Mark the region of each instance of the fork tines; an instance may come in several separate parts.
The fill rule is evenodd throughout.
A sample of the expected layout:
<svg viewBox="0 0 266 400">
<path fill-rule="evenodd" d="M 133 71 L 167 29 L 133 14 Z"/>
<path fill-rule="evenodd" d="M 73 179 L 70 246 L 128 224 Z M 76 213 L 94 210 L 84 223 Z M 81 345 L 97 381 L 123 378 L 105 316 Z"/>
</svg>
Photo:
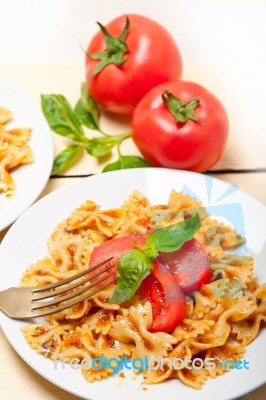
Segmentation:
<svg viewBox="0 0 266 400">
<path fill-rule="evenodd" d="M 114 271 L 107 274 L 105 273 L 114 266 L 108 261 L 111 261 L 113 257 L 111 257 L 98 264 L 73 276 L 57 282 L 40 287 L 33 288 L 33 293 L 34 297 L 32 300 L 33 305 L 32 312 L 36 312 L 36 316 L 44 316 L 53 313 L 57 313 L 78 303 L 94 295 L 116 281 L 115 278 L 111 280 L 109 279 L 117 273 Z M 88 275 L 95 270 L 106 263 L 108 264 L 102 269 L 96 272 L 92 275 Z M 86 283 L 98 277 L 100 278 L 86 286 Z M 79 278 L 87 274 L 88 276 L 81 280 Z M 109 281 L 100 286 L 100 284 L 107 280 Z M 43 301 L 49 298 L 54 298 L 49 301 Z M 52 290 L 52 289 L 60 288 L 57 290 Z M 68 285 L 66 285 L 71 282 L 74 282 Z M 74 290 L 79 287 L 80 289 Z M 67 293 L 64 296 L 63 293 Z M 55 305 L 59 304 L 59 306 Z"/>
</svg>

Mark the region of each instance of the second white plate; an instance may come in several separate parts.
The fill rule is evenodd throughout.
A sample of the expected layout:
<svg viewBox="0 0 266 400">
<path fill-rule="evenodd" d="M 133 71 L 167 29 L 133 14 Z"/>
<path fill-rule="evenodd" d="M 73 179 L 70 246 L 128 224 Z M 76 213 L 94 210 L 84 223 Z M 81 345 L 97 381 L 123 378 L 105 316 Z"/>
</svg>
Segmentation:
<svg viewBox="0 0 266 400">
<path fill-rule="evenodd" d="M 29 145 L 33 151 L 34 162 L 27 165 L 23 165 L 12 172 L 12 176 L 15 182 L 16 188 L 14 194 L 10 197 L 4 193 L 0 193 L 0 231 L 8 226 L 25 210 L 35 201 L 45 186 L 49 178 L 51 172 L 53 160 L 53 146 L 51 133 L 47 123 L 39 110 L 30 102 L 26 96 L 16 89 L 9 85 L 0 81 L 0 105 L 10 110 L 13 115 L 13 120 L 6 126 L 17 128 L 27 127 L 32 128 L 32 133 Z"/>
</svg>

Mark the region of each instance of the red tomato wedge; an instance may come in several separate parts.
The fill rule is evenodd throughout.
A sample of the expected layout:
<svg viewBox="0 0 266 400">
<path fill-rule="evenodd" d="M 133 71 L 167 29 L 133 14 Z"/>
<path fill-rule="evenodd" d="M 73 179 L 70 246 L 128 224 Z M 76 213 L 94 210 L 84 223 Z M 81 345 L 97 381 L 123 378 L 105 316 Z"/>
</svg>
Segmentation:
<svg viewBox="0 0 266 400">
<path fill-rule="evenodd" d="M 131 234 L 119 237 L 115 237 L 105 242 L 99 246 L 95 247 L 90 258 L 89 267 L 93 266 L 108 258 L 113 257 L 113 259 L 99 267 L 95 272 L 103 270 L 108 266 L 106 265 L 111 265 L 110 269 L 102 274 L 98 277 L 90 280 L 93 282 L 97 280 L 101 277 L 108 274 L 113 271 L 117 271 L 117 262 L 120 257 L 127 251 L 135 248 L 134 241 L 141 245 L 145 245 L 146 241 L 146 237 L 139 235 L 135 234 L 129 235 Z M 103 284 L 107 283 L 113 279 L 113 275 L 111 278 L 104 280 Z"/>
<path fill-rule="evenodd" d="M 151 302 L 152 306 L 153 318 L 152 327 L 148 330 L 151 332 L 164 332 L 168 333 L 170 332 L 183 321 L 186 311 L 186 304 L 184 295 L 173 274 L 162 264 L 156 260 L 153 263 L 153 269 L 150 275 L 144 279 L 139 288 L 138 291 L 142 300 Z"/>
<path fill-rule="evenodd" d="M 174 276 L 181 288 L 187 293 L 197 290 L 204 284 L 209 283 L 212 275 L 211 272 L 209 258 L 205 250 L 199 242 L 195 239 L 191 239 L 185 243 L 179 250 L 169 253 L 160 252 L 159 257 L 160 262 L 165 265 Z"/>
<path fill-rule="evenodd" d="M 153 260 L 153 269 L 150 275 L 144 279 L 139 288 L 138 293 L 142 301 L 150 301 L 152 305 L 153 315 L 153 321 L 150 332 L 171 332 L 177 325 L 181 323 L 185 315 L 186 309 L 186 304 L 184 295 L 173 274 L 166 267 L 156 260 Z M 98 268 L 97 272 L 104 269 L 108 264 L 111 265 L 109 271 L 102 273 L 106 275 L 112 271 L 117 271 L 117 260 L 127 251 L 135 248 L 134 241 L 141 245 L 145 245 L 147 237 L 139 235 L 133 234 L 110 239 L 94 249 L 90 260 L 89 267 L 90 267 L 112 256 L 114 257 L 111 261 Z M 102 283 L 107 283 L 110 278 Z M 93 282 L 98 278 L 90 280 Z"/>
</svg>

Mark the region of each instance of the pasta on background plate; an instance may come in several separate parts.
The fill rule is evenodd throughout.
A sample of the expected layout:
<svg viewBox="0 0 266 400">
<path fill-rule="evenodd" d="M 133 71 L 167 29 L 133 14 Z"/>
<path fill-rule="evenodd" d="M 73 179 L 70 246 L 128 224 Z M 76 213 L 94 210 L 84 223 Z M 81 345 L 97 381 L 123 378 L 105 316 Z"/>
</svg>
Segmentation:
<svg viewBox="0 0 266 400">
<path fill-rule="evenodd" d="M 31 163 L 33 160 L 32 152 L 28 144 L 31 134 L 31 128 L 17 128 L 7 129 L 5 125 L 12 120 L 12 113 L 7 109 L 0 106 L 0 193 L 14 191 L 15 187 L 15 183 L 10 173 L 11 170 L 24 164 Z"/>
<path fill-rule="evenodd" d="M 103 356 L 107 358 L 126 356 L 130 359 L 147 357 L 151 358 L 186 359 L 191 360 L 213 358 L 215 364 L 213 369 L 201 368 L 188 368 L 172 369 L 167 362 L 159 369 L 147 369 L 142 371 L 144 383 L 155 384 L 168 379 L 175 379 L 192 388 L 200 389 L 206 380 L 221 375 L 230 369 L 230 362 L 227 368 L 219 366 L 226 360 L 236 361 L 244 357 L 245 347 L 255 339 L 259 332 L 261 325 L 266 322 L 266 284 L 260 286 L 253 276 L 253 257 L 230 254 L 230 250 L 243 243 L 244 239 L 232 228 L 211 218 L 199 202 L 189 196 L 172 190 L 167 204 L 159 205 L 151 205 L 147 197 L 137 191 L 133 192 L 120 208 L 109 210 L 101 210 L 100 206 L 89 200 L 78 208 L 64 221 L 59 224 L 51 235 L 48 241 L 51 258 L 47 257 L 30 266 L 25 272 L 21 280 L 21 287 L 38 286 L 58 281 L 73 275 L 87 268 L 93 249 L 111 238 L 131 233 L 143 235 L 155 227 L 163 227 L 188 218 L 198 213 L 201 219 L 201 225 L 194 237 L 199 241 L 208 254 L 212 272 L 212 281 L 186 297 L 186 314 L 182 323 L 169 333 L 149 331 L 152 323 L 152 306 L 149 301 L 143 302 L 135 295 L 129 301 L 114 305 L 110 301 L 116 285 L 111 285 L 90 298 L 64 311 L 48 316 L 43 324 L 32 324 L 23 328 L 23 333 L 30 346 L 39 353 L 54 360 L 58 354 L 62 357 L 84 359 L 92 359 Z M 82 373 L 89 383 L 112 375 L 112 369 L 83 369 Z"/>
</svg>

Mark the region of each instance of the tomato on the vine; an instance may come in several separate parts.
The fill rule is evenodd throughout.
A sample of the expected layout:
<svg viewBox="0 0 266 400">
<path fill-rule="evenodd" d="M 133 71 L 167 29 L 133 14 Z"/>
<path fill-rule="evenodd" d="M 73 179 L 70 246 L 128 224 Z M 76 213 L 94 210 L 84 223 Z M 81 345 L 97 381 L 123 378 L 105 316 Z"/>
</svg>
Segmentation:
<svg viewBox="0 0 266 400">
<path fill-rule="evenodd" d="M 99 23 L 100 30 L 93 38 L 89 44 L 86 54 L 86 75 L 87 89 L 97 103 L 107 110 L 121 114 L 130 114 L 143 96 L 152 88 L 166 81 L 180 79 L 182 70 L 182 62 L 178 48 L 173 38 L 165 28 L 158 23 L 144 16 L 132 14 L 121 16 L 113 20 L 105 27 Z"/>
<path fill-rule="evenodd" d="M 219 100 L 205 88 L 195 83 L 184 81 L 173 81 L 164 83 L 150 90 L 138 104 L 134 111 L 132 119 L 132 137 L 141 152 L 148 162 L 154 166 L 189 170 L 199 172 L 204 172 L 213 166 L 220 158 L 224 150 L 228 133 L 228 120 L 225 109 Z"/>
</svg>

